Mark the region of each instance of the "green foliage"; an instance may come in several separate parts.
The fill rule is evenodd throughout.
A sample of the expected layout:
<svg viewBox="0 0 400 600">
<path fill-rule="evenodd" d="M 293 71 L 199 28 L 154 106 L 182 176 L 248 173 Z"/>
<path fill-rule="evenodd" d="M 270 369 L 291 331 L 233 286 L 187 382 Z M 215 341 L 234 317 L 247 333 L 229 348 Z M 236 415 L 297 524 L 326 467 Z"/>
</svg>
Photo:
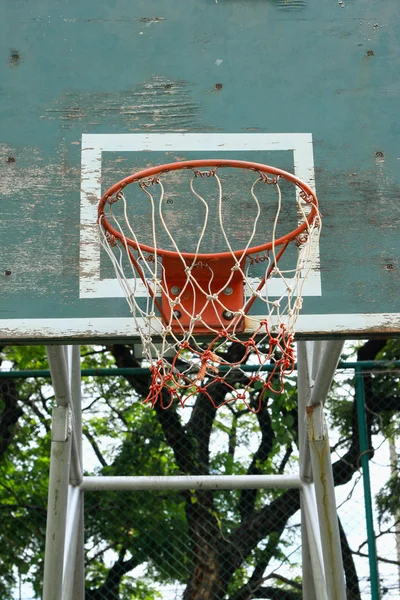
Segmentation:
<svg viewBox="0 0 400 600">
<path fill-rule="evenodd" d="M 180 474 L 179 460 L 184 452 L 193 452 L 193 467 L 205 469 L 211 474 L 281 473 L 291 468 L 297 461 L 297 385 L 294 377 L 286 380 L 284 393 L 265 392 L 263 399 L 268 417 L 264 433 L 269 451 L 258 453 L 262 439 L 258 417 L 239 406 L 224 406 L 213 421 L 209 440 L 203 431 L 192 431 L 190 409 L 177 409 L 178 422 L 187 445 L 177 452 L 173 438 L 167 438 L 156 412 L 141 404 L 141 397 L 130 381 L 123 377 L 86 377 L 83 381 L 83 420 L 86 474 L 163 476 Z M 160 595 L 155 584 L 186 584 L 193 572 L 196 559 L 193 529 L 197 524 L 187 517 L 205 519 L 211 530 L 201 531 L 205 538 L 213 530 L 223 547 L 229 548 L 229 538 L 244 522 L 240 507 L 243 496 L 241 491 L 216 491 L 207 505 L 201 492 L 154 491 L 90 493 L 85 494 L 86 574 L 88 591 L 99 589 L 106 584 L 110 571 L 122 555 L 124 563 L 131 565 L 120 582 L 118 593 L 120 599 L 156 600 Z M 15 380 L 15 394 L 22 413 L 13 431 L 13 437 L 0 462 L 0 505 L 2 526 L 0 530 L 0 599 L 11 600 L 18 575 L 32 585 L 38 599 L 41 595 L 50 440 L 49 436 L 53 391 L 48 381 L 36 379 Z M 230 597 L 245 585 L 256 566 L 273 561 L 297 567 L 289 551 L 296 543 L 297 530 L 294 526 L 283 536 L 273 531 L 245 555 L 230 579 L 227 592 Z M 333 387 L 329 404 L 331 423 L 339 431 L 341 447 L 345 450 L 351 444 L 354 390 L 353 372 L 338 374 Z M 3 348 L 0 357 L 15 369 L 48 369 L 44 349 L 34 347 Z M 398 477 L 393 477 L 382 490 L 377 499 L 382 521 L 396 514 L 396 500 L 400 494 Z M 82 348 L 82 367 L 98 368 L 114 366 L 115 362 L 109 348 L 98 346 Z M 389 368 L 387 373 L 369 379 L 374 395 L 399 394 L 399 380 Z M 395 435 L 399 425 L 393 412 L 383 411 L 373 419 L 374 426 L 389 437 Z M 260 490 L 253 495 L 250 515 L 260 511 L 283 494 L 283 490 Z M 383 359 L 392 360 L 399 356 L 399 342 L 393 342 L 382 353 Z M 0 396 L 0 411 L 5 409 L 4 400 Z"/>
<path fill-rule="evenodd" d="M 399 509 L 400 487 L 400 481 L 399 472 L 400 463 L 397 464 L 395 472 L 386 484 L 382 488 L 376 497 L 376 501 L 379 512 L 379 519 L 381 523 L 393 523 L 393 516 L 396 522 L 399 518 Z"/>
<path fill-rule="evenodd" d="M 0 597 L 6 599 L 13 598 L 12 589 L 18 577 L 24 582 L 30 582 L 39 598 L 41 591 L 41 586 L 46 520 L 50 441 L 49 437 L 51 396 L 52 392 L 44 380 L 27 379 L 16 382 L 16 387 L 11 389 L 18 397 L 22 412 L 13 433 L 13 439 L 5 454 L 0 459 L 0 503 L 1 517 L 0 540 Z M 47 367 L 42 349 L 18 347 L 12 350 L 6 347 L 2 357 L 18 368 L 29 369 L 42 369 Z M 4 397 L 1 402 L 5 411 Z"/>
</svg>

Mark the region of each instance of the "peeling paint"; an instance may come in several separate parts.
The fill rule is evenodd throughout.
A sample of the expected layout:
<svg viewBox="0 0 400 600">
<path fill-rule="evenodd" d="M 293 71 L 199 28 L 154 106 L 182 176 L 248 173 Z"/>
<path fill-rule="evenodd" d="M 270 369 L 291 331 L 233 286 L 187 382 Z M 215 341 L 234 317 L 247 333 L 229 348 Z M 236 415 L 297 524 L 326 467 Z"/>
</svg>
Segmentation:
<svg viewBox="0 0 400 600">
<path fill-rule="evenodd" d="M 135 85 L 128 90 L 103 93 L 77 93 L 69 92 L 57 99 L 55 105 L 46 108 L 42 118 L 61 121 L 61 128 L 68 129 L 72 128 L 72 122 L 77 122 L 83 125 L 88 122 L 97 125 L 105 123 L 110 131 L 115 127 L 123 127 L 129 131 L 142 131 L 147 129 L 187 131 L 194 130 L 212 130 L 209 124 L 203 123 L 201 119 L 202 112 L 200 105 L 194 98 L 191 84 L 182 80 L 172 80 L 162 76 L 152 76 L 149 80 Z"/>
</svg>

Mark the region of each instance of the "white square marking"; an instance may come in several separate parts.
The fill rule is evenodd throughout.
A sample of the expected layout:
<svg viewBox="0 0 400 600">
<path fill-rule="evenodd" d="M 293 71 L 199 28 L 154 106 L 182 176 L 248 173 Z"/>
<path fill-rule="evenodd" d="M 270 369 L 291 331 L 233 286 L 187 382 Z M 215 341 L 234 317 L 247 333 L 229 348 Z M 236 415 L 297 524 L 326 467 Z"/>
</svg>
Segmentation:
<svg viewBox="0 0 400 600">
<path fill-rule="evenodd" d="M 245 151 L 293 151 L 294 174 L 314 189 L 315 185 L 312 133 L 218 133 L 202 134 L 180 133 L 157 133 L 153 134 L 82 134 L 81 174 L 81 208 L 79 298 L 112 298 L 125 296 L 117 279 L 100 279 L 101 248 L 96 221 L 97 215 L 97 205 L 101 196 L 102 152 L 140 152 L 144 151 L 175 152 L 207 152 L 212 156 L 221 152 L 237 152 L 239 157 Z M 303 296 L 321 296 L 321 279 L 319 269 L 319 246 L 316 250 L 315 267 L 309 274 L 303 290 Z M 281 283 L 277 280 L 271 280 L 269 287 L 270 296 L 274 295 L 274 287 Z M 144 284 L 143 289 L 138 291 L 138 295 L 145 294 Z M 280 293 L 277 286 L 277 295 Z"/>
</svg>

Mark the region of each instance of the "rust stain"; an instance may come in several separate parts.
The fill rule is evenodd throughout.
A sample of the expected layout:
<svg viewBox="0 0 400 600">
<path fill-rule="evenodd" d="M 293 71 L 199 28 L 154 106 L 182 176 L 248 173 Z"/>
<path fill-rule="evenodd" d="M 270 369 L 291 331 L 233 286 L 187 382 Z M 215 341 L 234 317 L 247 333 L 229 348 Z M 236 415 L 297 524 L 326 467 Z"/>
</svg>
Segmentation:
<svg viewBox="0 0 400 600">
<path fill-rule="evenodd" d="M 11 50 L 10 55 L 10 66 L 13 67 L 17 67 L 20 63 L 21 56 L 18 50 Z"/>
</svg>

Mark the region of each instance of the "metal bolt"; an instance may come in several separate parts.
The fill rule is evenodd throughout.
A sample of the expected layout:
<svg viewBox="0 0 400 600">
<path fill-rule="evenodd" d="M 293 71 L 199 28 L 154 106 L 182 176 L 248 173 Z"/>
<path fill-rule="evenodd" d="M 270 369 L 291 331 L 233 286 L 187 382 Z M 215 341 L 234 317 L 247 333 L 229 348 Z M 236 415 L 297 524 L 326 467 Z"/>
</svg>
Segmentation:
<svg viewBox="0 0 400 600">
<path fill-rule="evenodd" d="M 223 85 L 222 83 L 217 83 L 216 85 L 215 83 L 215 88 L 219 90 L 220 89 L 222 89 Z"/>
<path fill-rule="evenodd" d="M 10 276 L 12 273 L 13 272 L 9 269 L 6 269 L 5 274 L 4 272 L 5 276 Z"/>
<path fill-rule="evenodd" d="M 374 52 L 372 50 L 368 50 L 366 54 L 368 55 L 366 56 L 374 56 Z"/>
<path fill-rule="evenodd" d="M 180 319 L 181 317 L 181 312 L 178 310 L 174 310 L 173 313 L 174 318 L 176 319 Z"/>
<path fill-rule="evenodd" d="M 222 314 L 222 315 L 225 320 L 232 320 L 234 316 L 233 312 L 229 311 L 230 310 L 225 310 Z"/>
<path fill-rule="evenodd" d="M 227 296 L 228 296 L 232 295 L 233 291 L 233 288 L 229 286 L 227 286 L 223 291 L 223 293 Z"/>
<path fill-rule="evenodd" d="M 174 295 L 178 295 L 179 294 L 181 290 L 179 286 L 173 286 L 171 289 L 171 293 Z"/>
</svg>

